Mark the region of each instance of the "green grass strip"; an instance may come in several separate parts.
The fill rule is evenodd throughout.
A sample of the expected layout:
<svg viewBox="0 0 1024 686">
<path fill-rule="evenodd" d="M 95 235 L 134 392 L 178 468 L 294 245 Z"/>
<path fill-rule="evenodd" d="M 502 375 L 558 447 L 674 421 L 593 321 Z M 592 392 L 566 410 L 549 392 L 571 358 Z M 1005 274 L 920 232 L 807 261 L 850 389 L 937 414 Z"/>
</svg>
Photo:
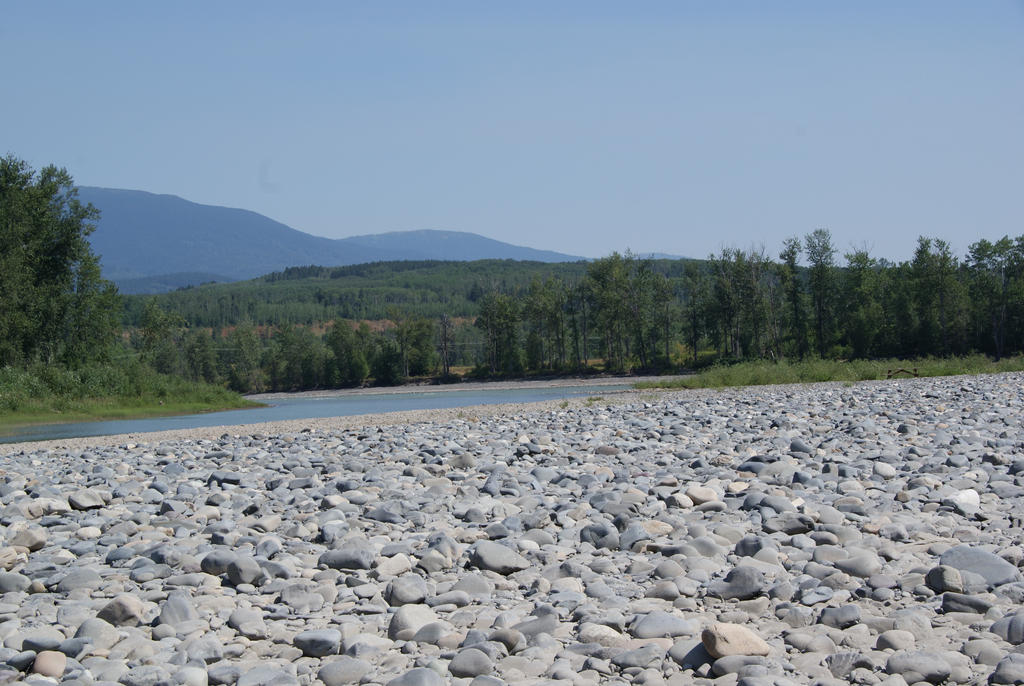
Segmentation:
<svg viewBox="0 0 1024 686">
<path fill-rule="evenodd" d="M 825 382 L 852 382 L 886 378 L 889 370 L 916 369 L 918 376 L 925 377 L 985 374 L 1018 371 L 1024 371 L 1024 356 L 1005 358 L 996 362 L 982 354 L 963 357 L 938 358 L 933 357 L 910 360 L 812 360 L 800 362 L 788 362 L 754 361 L 717 365 L 695 374 L 668 380 L 636 383 L 635 387 L 641 389 L 668 388 L 685 388 L 689 389 Z"/>
</svg>

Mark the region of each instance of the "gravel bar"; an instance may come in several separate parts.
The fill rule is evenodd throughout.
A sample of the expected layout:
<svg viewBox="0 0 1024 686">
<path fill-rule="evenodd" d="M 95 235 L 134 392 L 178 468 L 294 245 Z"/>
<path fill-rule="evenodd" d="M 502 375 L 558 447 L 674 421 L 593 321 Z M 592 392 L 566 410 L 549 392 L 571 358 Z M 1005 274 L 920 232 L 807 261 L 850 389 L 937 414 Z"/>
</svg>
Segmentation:
<svg viewBox="0 0 1024 686">
<path fill-rule="evenodd" d="M 783 686 L 790 684 L 1024 684 L 1024 427 L 1024 373 L 1001 375 L 676 392 L 635 391 L 514 406 L 499 405 L 0 446 L 0 683 L 200 686 L 560 684 Z"/>
</svg>

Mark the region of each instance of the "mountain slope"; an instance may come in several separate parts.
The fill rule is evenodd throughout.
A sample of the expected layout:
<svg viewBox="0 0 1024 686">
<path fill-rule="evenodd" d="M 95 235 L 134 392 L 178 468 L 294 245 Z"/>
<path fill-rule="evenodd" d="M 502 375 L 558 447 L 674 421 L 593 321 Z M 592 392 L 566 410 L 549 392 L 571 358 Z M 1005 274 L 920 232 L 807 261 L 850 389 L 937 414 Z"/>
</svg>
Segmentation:
<svg viewBox="0 0 1024 686">
<path fill-rule="evenodd" d="M 415 230 L 349 237 L 338 241 L 342 243 L 399 255 L 402 260 L 439 260 L 470 261 L 484 259 L 509 259 L 525 261 L 554 262 L 575 261 L 583 258 L 575 257 L 560 253 L 512 245 L 476 234 L 465 232 L 430 230 Z"/>
<path fill-rule="evenodd" d="M 224 280 L 238 280 L 253 277 L 289 266 L 316 264 L 346 264 L 383 259 L 360 246 L 344 246 L 333 240 L 306 234 L 251 211 L 196 204 L 174 196 L 135 191 L 84 187 L 79 189 L 80 200 L 90 202 L 100 210 L 101 216 L 90 242 L 101 259 L 105 276 L 115 281 L 177 273 L 200 273 L 220 276 Z"/>
<path fill-rule="evenodd" d="M 79 187 L 79 198 L 98 207 L 102 215 L 90 240 L 103 265 L 104 276 L 118 283 L 123 292 L 158 292 L 209 281 L 233 281 L 247 279 L 294 266 L 314 265 L 337 266 L 381 261 L 446 259 L 453 260 L 498 259 L 532 260 L 547 262 L 574 261 L 583 258 L 516 246 L 469 233 L 423 230 L 331 239 L 310 235 L 251 211 L 192 203 L 176 196 L 129 190 Z"/>
</svg>

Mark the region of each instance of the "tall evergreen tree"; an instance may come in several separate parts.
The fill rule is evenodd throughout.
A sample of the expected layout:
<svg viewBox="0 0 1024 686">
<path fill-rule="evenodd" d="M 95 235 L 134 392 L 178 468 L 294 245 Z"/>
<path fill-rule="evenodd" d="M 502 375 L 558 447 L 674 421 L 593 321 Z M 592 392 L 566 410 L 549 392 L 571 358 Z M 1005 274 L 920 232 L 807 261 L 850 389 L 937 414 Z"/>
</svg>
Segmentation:
<svg viewBox="0 0 1024 686">
<path fill-rule="evenodd" d="M 15 365 L 35 361 L 76 365 L 105 356 L 117 336 L 121 304 L 114 286 L 101 278 L 99 264 L 88 241 L 99 213 L 92 206 L 79 201 L 72 179 L 66 170 L 49 165 L 37 173 L 25 162 L 8 155 L 0 159 L 0 365 Z"/>
</svg>

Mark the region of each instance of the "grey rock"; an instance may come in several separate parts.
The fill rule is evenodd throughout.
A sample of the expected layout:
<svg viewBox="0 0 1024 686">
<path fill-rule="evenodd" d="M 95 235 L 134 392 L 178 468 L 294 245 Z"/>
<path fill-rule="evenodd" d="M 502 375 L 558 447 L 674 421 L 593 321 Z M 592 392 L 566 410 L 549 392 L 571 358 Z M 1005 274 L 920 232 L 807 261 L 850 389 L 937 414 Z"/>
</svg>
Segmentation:
<svg viewBox="0 0 1024 686">
<path fill-rule="evenodd" d="M 445 680 L 436 672 L 430 669 L 421 667 L 412 669 L 398 677 L 386 682 L 386 686 L 444 686 Z"/>
<path fill-rule="evenodd" d="M 993 607 L 993 603 L 983 598 L 975 596 L 951 592 L 943 593 L 941 608 L 943 612 L 970 612 L 983 614 Z"/>
<path fill-rule="evenodd" d="M 861 614 L 860 609 L 857 605 L 849 604 L 839 607 L 832 607 L 823 609 L 819 618 L 819 622 L 827 626 L 839 629 L 845 629 L 858 623 L 861 621 Z"/>
<path fill-rule="evenodd" d="M 909 683 L 924 681 L 935 684 L 943 682 L 950 676 L 951 667 L 941 654 L 930 651 L 897 651 L 888 658 L 885 667 L 885 671 L 890 674 L 899 674 Z"/>
<path fill-rule="evenodd" d="M 295 646 L 300 649 L 306 657 L 322 657 L 337 654 L 340 649 L 342 638 L 341 632 L 335 629 L 321 629 L 301 632 L 294 637 L 293 641 Z"/>
<path fill-rule="evenodd" d="M 662 611 L 653 611 L 636 619 L 629 628 L 630 634 L 637 638 L 643 639 L 694 635 L 700 632 L 700 625 L 698 621 L 681 617 Z"/>
<path fill-rule="evenodd" d="M 494 665 L 490 657 L 482 651 L 475 648 L 467 648 L 458 652 L 450 662 L 448 667 L 449 671 L 453 676 L 463 678 L 489 674 L 493 671 Z"/>
<path fill-rule="evenodd" d="M 290 669 L 268 665 L 253 667 L 243 672 L 236 681 L 236 686 L 299 686 L 300 682 L 294 672 L 294 668 Z"/>
<path fill-rule="evenodd" d="M 367 661 L 346 656 L 341 656 L 335 660 L 324 664 L 317 673 L 317 678 L 327 686 L 342 686 L 346 684 L 356 684 L 372 670 L 372 665 Z"/>
<path fill-rule="evenodd" d="M 993 623 L 989 631 L 997 635 L 1004 640 L 1014 645 L 1019 645 L 1024 643 L 1024 609 L 1013 614 L 1007 615 Z"/>
<path fill-rule="evenodd" d="M 422 603 L 426 600 L 428 593 L 426 582 L 422 577 L 414 574 L 406 574 L 389 582 L 385 594 L 385 600 L 392 606 L 398 606 L 406 604 L 417 604 Z"/>
<path fill-rule="evenodd" d="M 370 550 L 359 548 L 345 548 L 341 549 L 330 550 L 322 554 L 319 559 L 319 564 L 332 569 L 349 570 L 367 570 L 372 568 L 375 556 Z"/>
<path fill-rule="evenodd" d="M 970 572 L 981 576 L 991 588 L 1002 584 L 1021 581 L 1022 577 L 1018 569 L 997 555 L 978 548 L 967 545 L 958 545 L 944 552 L 940 558 L 940 563 L 954 568 L 962 572 Z"/>
<path fill-rule="evenodd" d="M 244 584 L 260 585 L 265 578 L 265 574 L 263 569 L 255 559 L 247 556 L 236 556 L 227 566 L 226 574 L 231 584 L 237 586 Z"/>
<path fill-rule="evenodd" d="M 761 571 L 747 566 L 739 566 L 731 570 L 723 580 L 710 583 L 707 588 L 708 594 L 728 600 L 732 599 L 743 600 L 753 598 L 766 592 L 768 588 L 768 583 Z"/>
<path fill-rule="evenodd" d="M 143 620 L 145 609 L 144 603 L 134 596 L 127 594 L 121 594 L 109 602 L 97 613 L 97 617 L 115 626 L 136 626 Z"/>
<path fill-rule="evenodd" d="M 999 661 L 989 678 L 989 683 L 994 684 L 1020 684 L 1024 683 L 1024 654 L 1016 653 L 1010 653 Z"/>
<path fill-rule="evenodd" d="M 522 555 L 503 545 L 490 541 L 482 540 L 473 545 L 470 557 L 470 564 L 478 568 L 504 575 L 509 575 L 528 568 L 531 564 Z"/>
<path fill-rule="evenodd" d="M 175 591 L 168 594 L 167 598 L 160 607 L 160 611 L 157 622 L 161 624 L 177 625 L 181 623 L 198 619 L 199 615 L 189 595 L 182 591 Z"/>
<path fill-rule="evenodd" d="M 611 658 L 612 663 L 621 669 L 637 668 L 644 669 L 660 666 L 666 654 L 666 650 L 655 644 L 649 644 L 642 647 L 620 653 Z"/>
</svg>

